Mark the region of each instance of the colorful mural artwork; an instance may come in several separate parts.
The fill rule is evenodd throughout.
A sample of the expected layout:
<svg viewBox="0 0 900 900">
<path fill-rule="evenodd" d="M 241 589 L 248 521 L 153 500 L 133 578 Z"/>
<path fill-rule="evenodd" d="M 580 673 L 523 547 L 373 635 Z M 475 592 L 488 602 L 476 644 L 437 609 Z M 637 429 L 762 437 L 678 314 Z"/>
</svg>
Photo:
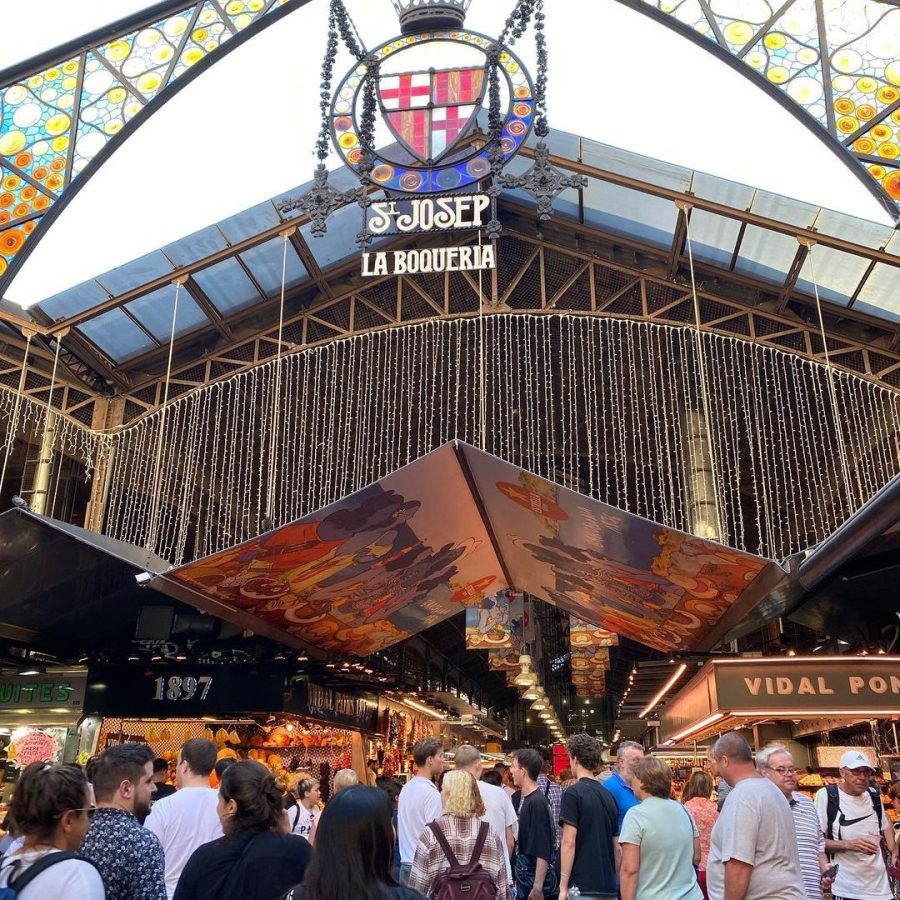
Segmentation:
<svg viewBox="0 0 900 900">
<path fill-rule="evenodd" d="M 502 591 L 490 596 L 479 595 L 466 610 L 466 648 L 472 650 L 508 649 L 521 647 L 524 609 L 523 596 L 513 591 Z"/>
<path fill-rule="evenodd" d="M 460 449 L 470 470 L 500 552 L 516 587 L 555 605 L 582 620 L 662 650 L 695 648 L 759 575 L 775 565 L 766 560 L 659 525 L 548 482 L 499 459 L 467 446 Z"/>
<path fill-rule="evenodd" d="M 511 587 L 560 607 L 581 622 L 572 629 L 573 667 L 596 691 L 608 662 L 609 649 L 621 634 L 662 651 L 700 648 L 726 613 L 740 600 L 758 577 L 778 574 L 776 564 L 645 520 L 558 486 L 465 444 L 448 444 L 361 491 L 310 516 L 231 549 L 167 573 L 153 582 L 163 592 L 171 581 L 192 588 L 199 606 L 204 598 L 262 620 L 285 636 L 333 652 L 367 655 L 413 635 L 465 609 L 469 611 L 469 645 L 490 649 L 490 667 L 496 671 L 515 671 L 530 617 L 503 604 Z"/>
<path fill-rule="evenodd" d="M 618 635 L 601 627 L 581 620 L 574 616 L 570 616 L 570 643 L 573 649 L 580 648 L 603 647 L 610 647 L 618 645 L 619 641 Z"/>
<path fill-rule="evenodd" d="M 491 671 L 519 672 L 520 668 L 520 663 L 521 647 L 516 648 L 499 650 L 493 649 L 489 651 L 488 662 Z"/>
<path fill-rule="evenodd" d="M 226 551 L 177 569 L 170 577 L 229 606 L 247 612 L 313 645 L 329 651 L 368 655 L 432 626 L 488 594 L 508 588 L 451 446 L 431 453 L 421 466 L 406 467 L 379 482 L 311 516 Z"/>
</svg>

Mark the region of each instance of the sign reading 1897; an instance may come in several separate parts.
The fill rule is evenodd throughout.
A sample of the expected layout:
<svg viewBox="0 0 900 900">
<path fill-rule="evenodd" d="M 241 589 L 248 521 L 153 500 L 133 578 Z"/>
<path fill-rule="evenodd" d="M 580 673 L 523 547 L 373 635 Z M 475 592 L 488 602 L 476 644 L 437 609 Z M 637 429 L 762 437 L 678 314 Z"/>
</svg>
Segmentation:
<svg viewBox="0 0 900 900">
<path fill-rule="evenodd" d="M 197 677 L 190 675 L 183 676 L 173 675 L 168 677 L 159 677 L 155 679 L 155 689 L 154 699 L 158 701 L 187 701 L 197 697 L 201 700 L 206 700 L 213 685 L 213 678 L 209 676 L 201 676 Z"/>
</svg>

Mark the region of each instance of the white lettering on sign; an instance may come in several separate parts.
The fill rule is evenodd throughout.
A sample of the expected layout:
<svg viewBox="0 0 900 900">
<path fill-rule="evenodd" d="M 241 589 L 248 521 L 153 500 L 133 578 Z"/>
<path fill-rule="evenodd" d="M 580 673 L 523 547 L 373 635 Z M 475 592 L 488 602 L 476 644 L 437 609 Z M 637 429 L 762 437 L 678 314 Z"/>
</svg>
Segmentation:
<svg viewBox="0 0 900 900">
<path fill-rule="evenodd" d="M 483 227 L 485 213 L 490 205 L 490 198 L 485 195 L 462 195 L 445 198 L 428 198 L 372 203 L 367 225 L 370 234 L 378 236 L 386 234 L 474 229 Z"/>
<path fill-rule="evenodd" d="M 213 678 L 209 676 L 196 677 L 192 675 L 180 676 L 175 675 L 168 678 L 162 677 L 155 679 L 155 688 L 154 699 L 161 701 L 165 700 L 172 701 L 185 701 L 193 699 L 199 693 L 199 700 L 206 700 L 213 683 Z"/>
<path fill-rule="evenodd" d="M 387 251 L 362 254 L 362 276 L 367 277 L 409 274 L 488 270 L 496 268 L 496 254 L 493 244 L 483 246 L 397 251 Z"/>
<path fill-rule="evenodd" d="M 744 677 L 743 681 L 747 690 L 753 697 L 766 696 L 786 696 L 797 695 L 822 696 L 835 695 L 835 690 L 824 676 L 804 676 L 798 677 L 780 676 Z M 852 675 L 847 677 L 847 687 L 852 695 L 858 695 L 867 691 L 881 695 L 889 693 L 895 695 L 900 694 L 900 676 L 866 676 Z"/>
</svg>

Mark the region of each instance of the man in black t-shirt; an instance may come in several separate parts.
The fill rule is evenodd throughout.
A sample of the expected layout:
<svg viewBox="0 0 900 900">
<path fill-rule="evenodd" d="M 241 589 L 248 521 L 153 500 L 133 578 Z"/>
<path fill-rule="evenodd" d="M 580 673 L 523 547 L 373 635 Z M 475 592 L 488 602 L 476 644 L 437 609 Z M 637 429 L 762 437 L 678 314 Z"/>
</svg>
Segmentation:
<svg viewBox="0 0 900 900">
<path fill-rule="evenodd" d="M 617 895 L 618 841 L 618 808 L 613 795 L 595 779 L 594 774 L 600 763 L 600 746 L 596 739 L 586 734 L 578 734 L 569 738 L 567 745 L 571 768 L 577 781 L 563 793 L 561 817 L 562 832 L 560 885 L 559 896 L 564 897 L 571 886 L 578 886 L 582 898 L 602 898 L 606 900 L 615 900 Z"/>
<path fill-rule="evenodd" d="M 516 888 L 516 900 L 543 900 L 547 898 L 558 898 L 559 888 L 555 867 L 554 832 L 549 803 L 545 795 L 538 789 L 537 780 L 542 771 L 543 759 L 538 751 L 532 749 L 516 750 L 512 755 L 511 775 L 522 796 L 519 812 L 518 846 L 514 876 Z"/>
</svg>

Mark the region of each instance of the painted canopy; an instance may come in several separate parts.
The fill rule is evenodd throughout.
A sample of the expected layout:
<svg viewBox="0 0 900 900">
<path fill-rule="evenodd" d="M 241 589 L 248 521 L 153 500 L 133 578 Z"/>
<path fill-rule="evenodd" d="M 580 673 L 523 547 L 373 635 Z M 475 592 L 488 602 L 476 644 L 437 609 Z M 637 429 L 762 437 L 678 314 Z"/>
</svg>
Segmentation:
<svg viewBox="0 0 900 900">
<path fill-rule="evenodd" d="M 653 523 L 559 486 L 465 444 L 455 442 L 442 447 L 372 485 L 313 514 L 226 551 L 170 571 L 154 579 L 154 587 L 185 600 L 186 590 L 195 604 L 245 624 L 256 619 L 261 631 L 289 643 L 313 646 L 326 651 L 366 655 L 403 640 L 508 587 L 526 591 L 584 621 L 662 650 L 707 649 L 750 612 L 784 575 L 775 563 Z"/>
</svg>

